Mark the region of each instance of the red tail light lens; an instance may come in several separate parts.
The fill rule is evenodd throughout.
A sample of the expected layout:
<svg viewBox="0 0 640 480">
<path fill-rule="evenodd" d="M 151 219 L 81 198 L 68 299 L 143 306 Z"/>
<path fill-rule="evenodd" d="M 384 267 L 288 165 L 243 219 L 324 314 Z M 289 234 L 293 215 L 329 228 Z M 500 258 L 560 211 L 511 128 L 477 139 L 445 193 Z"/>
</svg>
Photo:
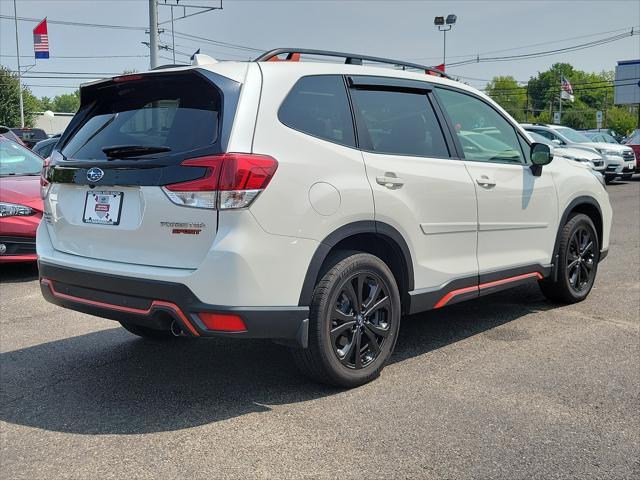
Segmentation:
<svg viewBox="0 0 640 480">
<path fill-rule="evenodd" d="M 171 191 L 216 191 L 218 188 L 218 182 L 223 161 L 223 156 L 210 156 L 190 159 L 186 160 L 180 164 L 183 166 L 207 168 L 203 177 L 194 180 L 168 185 L 164 188 Z"/>
<path fill-rule="evenodd" d="M 224 154 L 224 161 L 218 189 L 227 191 L 236 190 L 258 190 L 266 188 L 277 168 L 278 164 L 276 160 L 269 156 L 237 153 Z"/>
<path fill-rule="evenodd" d="M 43 165 L 40 176 L 40 195 L 43 200 L 45 199 L 49 191 L 50 183 L 47 179 L 48 169 L 50 162 L 50 158 L 44 159 Z"/>
<path fill-rule="evenodd" d="M 113 77 L 113 81 L 117 83 L 127 82 L 134 81 L 142 80 L 144 78 L 143 75 L 139 74 L 130 74 L 132 75 L 128 75 Z"/>
<path fill-rule="evenodd" d="M 266 188 L 276 171 L 278 162 L 271 157 L 264 155 L 237 153 L 229 153 L 220 155 L 190 159 L 183 161 L 181 166 L 206 168 L 204 175 L 198 179 L 164 186 L 165 192 L 174 203 L 181 205 L 202 208 L 212 208 L 229 209 L 246 208 L 253 202 L 260 192 Z"/>
</svg>

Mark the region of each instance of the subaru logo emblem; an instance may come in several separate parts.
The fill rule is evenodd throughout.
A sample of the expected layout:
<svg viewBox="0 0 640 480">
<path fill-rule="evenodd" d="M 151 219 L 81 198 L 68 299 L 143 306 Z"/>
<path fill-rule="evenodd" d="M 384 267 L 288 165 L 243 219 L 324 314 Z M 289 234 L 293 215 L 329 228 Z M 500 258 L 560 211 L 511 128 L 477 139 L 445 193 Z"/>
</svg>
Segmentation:
<svg viewBox="0 0 640 480">
<path fill-rule="evenodd" d="M 102 179 L 104 175 L 104 174 L 103 170 L 97 167 L 93 167 L 87 171 L 87 179 L 91 182 L 96 182 Z"/>
</svg>

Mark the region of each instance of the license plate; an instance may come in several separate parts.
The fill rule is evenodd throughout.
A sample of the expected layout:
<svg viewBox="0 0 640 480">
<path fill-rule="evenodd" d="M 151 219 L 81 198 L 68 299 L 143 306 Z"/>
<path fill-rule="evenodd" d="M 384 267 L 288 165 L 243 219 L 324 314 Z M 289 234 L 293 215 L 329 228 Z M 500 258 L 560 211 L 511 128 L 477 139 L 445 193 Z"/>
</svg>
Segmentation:
<svg viewBox="0 0 640 480">
<path fill-rule="evenodd" d="M 86 193 L 86 198 L 83 218 L 83 222 L 92 224 L 111 225 L 118 225 L 120 222 L 120 217 L 122 205 L 123 192 L 109 191 L 90 191 Z"/>
</svg>

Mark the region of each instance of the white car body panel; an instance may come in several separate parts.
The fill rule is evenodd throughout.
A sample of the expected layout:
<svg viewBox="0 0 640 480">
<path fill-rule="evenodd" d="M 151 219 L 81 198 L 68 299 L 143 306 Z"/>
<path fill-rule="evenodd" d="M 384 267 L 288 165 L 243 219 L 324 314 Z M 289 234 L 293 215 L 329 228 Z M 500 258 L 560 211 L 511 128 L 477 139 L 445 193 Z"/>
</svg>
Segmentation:
<svg viewBox="0 0 640 480">
<path fill-rule="evenodd" d="M 533 177 L 528 166 L 372 154 L 317 138 L 283 125 L 277 118 L 278 109 L 298 78 L 308 75 L 333 74 L 373 75 L 417 80 L 456 87 L 482 98 L 511 121 L 515 129 L 527 138 L 525 130 L 487 96 L 459 82 L 419 73 L 367 66 L 320 63 L 275 62 L 253 63 L 224 62 L 200 66 L 243 84 L 227 151 L 269 155 L 278 160 L 278 168 L 270 184 L 249 208 L 236 211 L 204 211 L 172 204 L 159 187 L 108 187 L 126 191 L 122 227 L 110 227 L 81 224 L 79 201 L 87 188 L 73 186 L 55 187 L 44 203 L 52 224 L 42 223 L 38 231 L 37 249 L 41 262 L 114 275 L 183 283 L 202 301 L 214 305 L 261 306 L 297 306 L 311 260 L 323 240 L 341 227 L 360 221 L 381 221 L 394 227 L 406 239 L 413 261 L 415 289 L 431 288 L 464 276 L 534 263 L 546 266 L 553 262 L 553 247 L 563 212 L 576 197 L 589 197 L 597 201 L 603 215 L 603 238 L 601 248 L 608 248 L 612 213 L 607 193 L 587 167 L 561 158 L 544 167 L 541 177 Z M 157 223 L 168 215 L 191 221 L 204 221 L 211 229 L 197 239 L 169 238 Z M 397 172 L 405 181 L 405 185 L 395 190 L 379 185 L 375 179 L 389 171 Z M 475 178 L 485 173 L 496 180 L 496 189 L 486 190 L 476 184 Z M 143 215 L 154 218 L 143 231 L 134 232 Z M 102 260 L 92 258 L 96 248 L 100 248 Z M 108 232 L 110 241 L 103 240 L 102 232 Z M 189 66 L 166 71 L 187 70 Z"/>
</svg>

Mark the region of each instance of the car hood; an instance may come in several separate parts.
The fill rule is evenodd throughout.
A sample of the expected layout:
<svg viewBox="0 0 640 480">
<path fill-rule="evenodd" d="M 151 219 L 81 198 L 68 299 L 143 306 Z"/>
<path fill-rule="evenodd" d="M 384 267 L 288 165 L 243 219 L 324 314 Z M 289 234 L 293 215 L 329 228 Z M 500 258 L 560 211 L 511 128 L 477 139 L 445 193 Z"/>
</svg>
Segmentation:
<svg viewBox="0 0 640 480">
<path fill-rule="evenodd" d="M 0 201 L 5 202 L 19 204 L 27 206 L 35 210 L 42 212 L 43 208 L 43 203 L 40 197 L 40 176 L 12 176 L 10 177 L 0 177 Z"/>
<path fill-rule="evenodd" d="M 591 150 L 575 148 L 567 147 L 555 147 L 553 150 L 554 155 L 576 158 L 586 159 L 590 161 L 597 161 L 602 160 L 602 156 L 596 153 Z"/>
<path fill-rule="evenodd" d="M 630 149 L 629 147 L 624 145 L 615 144 L 603 142 L 591 142 L 587 143 L 575 144 L 578 145 L 599 149 L 619 152 L 621 155 L 623 151 Z"/>
</svg>

